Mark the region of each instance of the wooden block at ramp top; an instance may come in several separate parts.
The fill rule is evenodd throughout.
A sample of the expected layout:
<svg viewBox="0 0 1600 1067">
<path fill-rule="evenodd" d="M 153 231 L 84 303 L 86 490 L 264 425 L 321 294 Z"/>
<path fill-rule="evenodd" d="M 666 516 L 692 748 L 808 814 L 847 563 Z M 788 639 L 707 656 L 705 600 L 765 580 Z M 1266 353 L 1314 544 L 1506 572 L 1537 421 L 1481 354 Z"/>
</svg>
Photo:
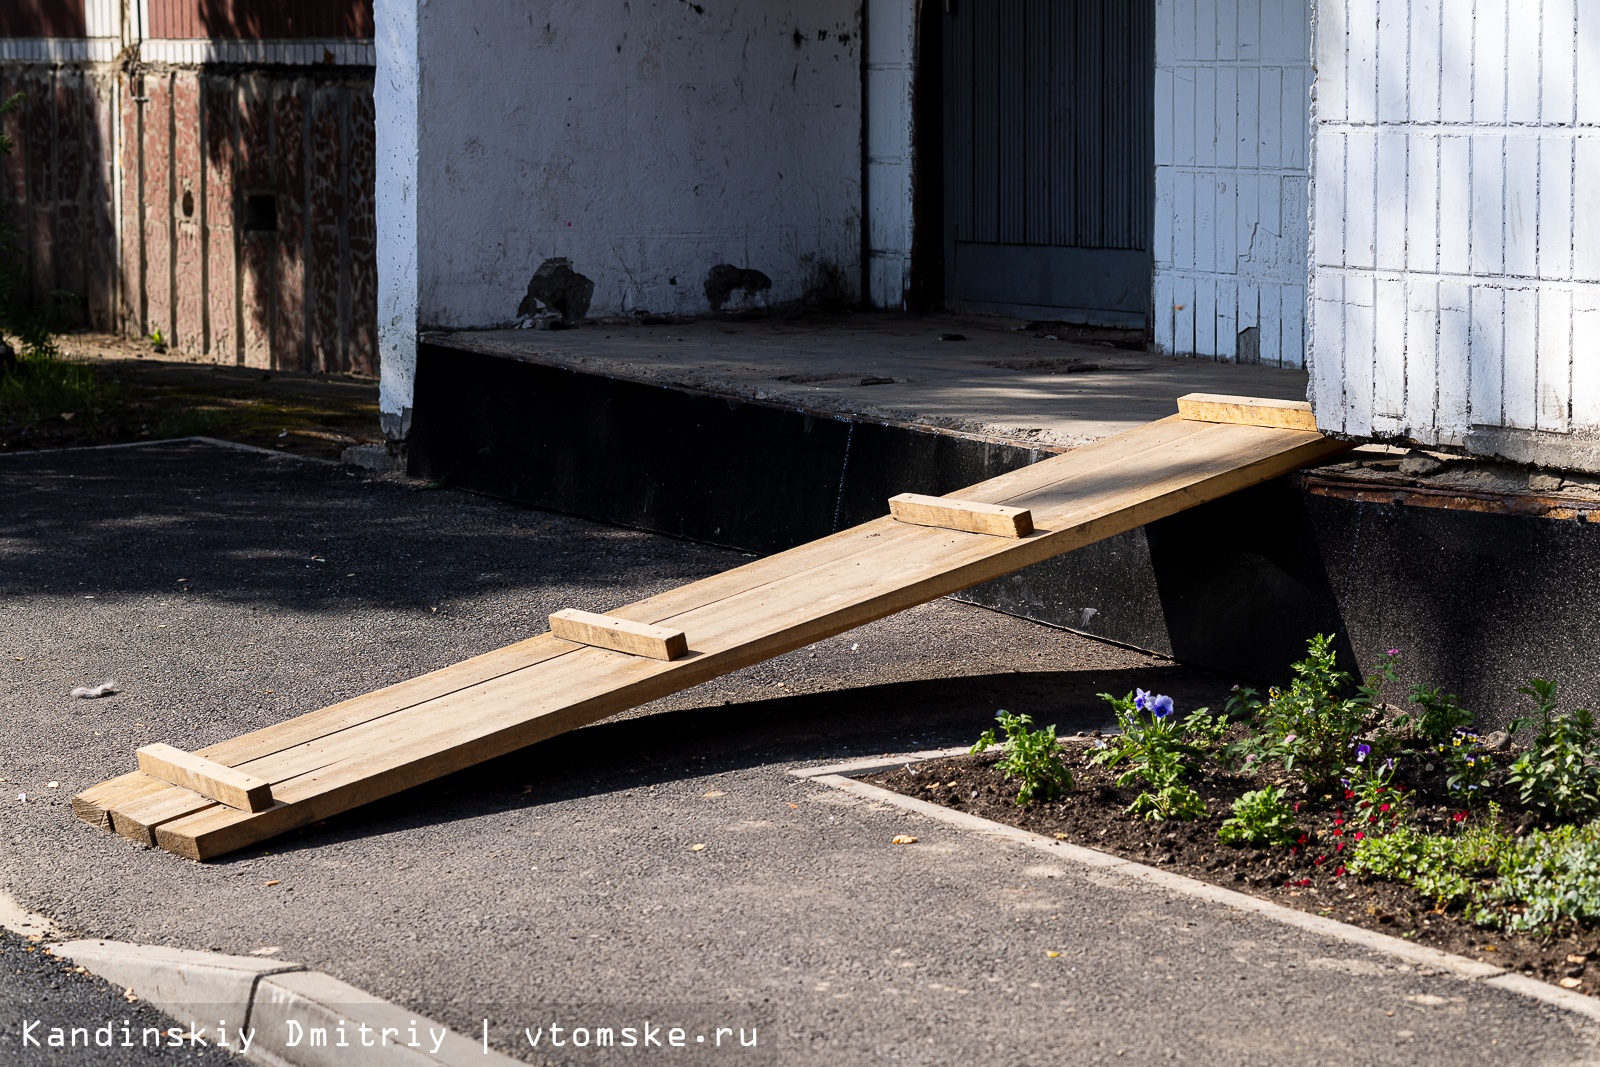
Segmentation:
<svg viewBox="0 0 1600 1067">
<path fill-rule="evenodd" d="M 680 631 L 573 609 L 565 609 L 550 616 L 551 633 L 556 637 L 573 642 L 666 661 L 674 660 L 687 652 L 686 635 Z"/>
<path fill-rule="evenodd" d="M 140 748 L 136 753 L 140 770 L 147 775 L 186 789 L 237 810 L 249 812 L 260 812 L 272 807 L 274 802 L 269 782 L 228 766 L 159 742 Z"/>
<path fill-rule="evenodd" d="M 1022 538 L 1033 532 L 1031 510 L 995 504 L 971 502 L 947 498 L 905 493 L 889 498 L 890 514 L 897 520 L 918 525 L 950 529 L 1013 538 Z"/>
<path fill-rule="evenodd" d="M 1186 420 L 1215 423 L 1296 430 L 1317 431 L 1315 419 L 1309 402 L 1195 393 L 1178 398 L 1177 404 L 1180 416 Z"/>
</svg>

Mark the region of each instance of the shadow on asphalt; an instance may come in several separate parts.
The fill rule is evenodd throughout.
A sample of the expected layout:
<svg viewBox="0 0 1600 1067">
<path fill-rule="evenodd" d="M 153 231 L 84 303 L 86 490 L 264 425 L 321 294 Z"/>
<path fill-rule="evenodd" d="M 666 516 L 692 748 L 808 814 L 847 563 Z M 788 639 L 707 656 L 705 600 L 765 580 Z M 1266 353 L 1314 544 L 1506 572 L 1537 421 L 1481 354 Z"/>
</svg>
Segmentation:
<svg viewBox="0 0 1600 1067">
<path fill-rule="evenodd" d="M 370 480 L 343 468 L 190 442 L 132 448 L 0 456 L 0 545 L 0 595 L 20 597 L 94 591 L 104 594 L 201 594 L 228 602 L 310 611 L 373 608 L 425 611 L 498 591 L 540 591 L 581 586 L 598 602 L 613 588 L 636 590 L 642 581 L 676 585 L 746 561 L 738 552 L 615 527 L 491 499 Z"/>
<path fill-rule="evenodd" d="M 401 831 L 728 772 L 808 761 L 839 761 L 894 752 L 970 745 L 991 723 L 998 708 L 1031 714 L 1040 725 L 1056 724 L 1061 735 L 1110 727 L 1114 718 L 1096 693 L 1126 694 L 1138 686 L 1172 694 L 1180 709 L 1223 705 L 1230 684 L 1215 674 L 1177 664 L 1154 664 L 1137 670 L 1038 671 L 913 681 L 664 712 L 608 721 L 547 741 L 363 807 L 278 839 L 270 848 L 278 854 Z"/>
</svg>

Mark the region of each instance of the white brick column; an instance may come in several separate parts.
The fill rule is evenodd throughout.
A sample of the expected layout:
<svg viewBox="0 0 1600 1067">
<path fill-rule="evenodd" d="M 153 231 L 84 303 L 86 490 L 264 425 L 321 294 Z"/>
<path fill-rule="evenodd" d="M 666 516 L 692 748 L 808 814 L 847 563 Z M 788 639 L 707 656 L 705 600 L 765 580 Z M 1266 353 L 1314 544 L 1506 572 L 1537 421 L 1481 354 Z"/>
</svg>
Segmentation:
<svg viewBox="0 0 1600 1067">
<path fill-rule="evenodd" d="M 392 439 L 402 439 L 409 430 L 416 360 L 418 309 L 418 132 L 420 87 L 418 0 L 375 0 L 376 73 L 375 78 L 376 142 L 375 210 L 378 266 L 378 339 L 380 363 L 380 414 L 383 430 Z"/>
<path fill-rule="evenodd" d="M 1600 469 L 1600 183 L 1600 14 L 1600 6 L 1577 0 L 1478 0 L 1469 12 L 1453 0 L 1317 0 L 1314 30 L 1317 64 L 1313 173 L 1311 393 L 1321 427 L 1354 436 L 1391 436 L 1548 465 Z"/>
</svg>

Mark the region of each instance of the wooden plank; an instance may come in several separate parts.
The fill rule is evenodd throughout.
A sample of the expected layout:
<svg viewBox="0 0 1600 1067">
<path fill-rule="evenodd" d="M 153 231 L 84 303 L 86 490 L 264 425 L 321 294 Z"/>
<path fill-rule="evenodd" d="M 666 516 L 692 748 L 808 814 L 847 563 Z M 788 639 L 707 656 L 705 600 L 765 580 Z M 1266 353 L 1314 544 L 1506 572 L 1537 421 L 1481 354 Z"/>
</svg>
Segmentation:
<svg viewBox="0 0 1600 1067">
<path fill-rule="evenodd" d="M 263 811 L 273 804 L 272 790 L 269 782 L 233 768 L 165 744 L 158 743 L 142 747 L 136 752 L 140 770 L 147 775 L 194 792 L 237 810 L 249 812 Z"/>
<path fill-rule="evenodd" d="M 674 660 L 688 652 L 684 631 L 665 628 L 575 609 L 565 609 L 549 616 L 552 634 L 558 638 L 580 644 L 661 660 Z"/>
<path fill-rule="evenodd" d="M 81 817 L 194 859 L 210 858 L 447 774 L 934 598 L 943 596 L 1326 458 L 1347 447 L 1310 431 L 1188 419 L 1174 416 L 963 490 L 953 499 L 1030 511 L 1042 527 L 1034 537 L 970 537 L 963 531 L 906 523 L 887 517 L 598 616 L 609 628 L 623 621 L 696 634 L 695 654 L 670 660 L 638 656 L 626 658 L 548 635 L 203 750 L 201 754 L 270 783 L 276 804 L 262 813 L 236 810 L 135 773 L 86 790 L 73 804 Z M 1246 410 L 1262 402 L 1223 398 Z"/>
<path fill-rule="evenodd" d="M 1015 567 L 965 574 L 967 565 L 984 566 L 998 541 L 966 539 L 941 530 L 903 525 L 884 519 L 623 609 L 653 623 L 672 621 L 705 635 L 710 645 L 740 647 L 750 654 L 734 663 L 708 662 L 705 679 L 847 629 L 862 622 L 1007 572 Z M 1071 506 L 1062 519 L 1078 522 L 1083 544 L 1160 516 L 1131 513 L 1115 527 L 1089 521 L 1103 501 L 1095 499 L 1098 490 L 1143 484 L 1153 489 L 1193 482 L 1207 470 L 1189 465 L 1172 472 L 1173 457 L 1193 453 L 1199 438 L 1212 437 L 1210 469 L 1225 472 L 1253 458 L 1252 449 L 1275 432 L 1185 422 L 1175 417 L 1147 427 L 1136 442 L 1098 443 L 1076 451 L 1078 473 L 1051 478 L 1037 466 L 1020 470 L 970 490 L 964 495 L 1048 492 Z M 525 699 L 529 686 L 562 691 L 572 676 L 560 662 L 543 667 L 537 677 L 505 675 L 442 699 L 396 712 L 392 719 L 372 718 L 244 766 L 251 772 L 276 783 L 316 770 L 320 781 L 350 765 L 373 772 L 369 757 L 444 724 L 444 733 L 427 744 L 451 741 L 462 718 L 479 715 L 485 707 L 506 706 L 523 718 L 547 713 Z M 120 832 L 145 840 L 156 825 L 202 811 L 184 791 L 172 790 L 170 796 L 144 798 L 136 826 L 133 812 L 118 808 L 113 821 Z M 809 635 L 790 627 L 784 647 L 762 648 L 765 625 L 789 626 L 794 617 L 843 608 L 838 624 Z M 933 573 L 949 585 L 910 589 L 906 602 L 886 604 L 864 616 L 850 613 L 878 587 L 905 593 L 905 577 Z M 681 689 L 705 678 L 684 676 L 638 698 L 643 701 Z M 1038 555 L 1044 559 L 1074 545 L 1058 546 Z M 751 604 L 768 620 L 751 622 Z M 796 562 L 818 556 L 815 567 Z M 1326 449 L 1316 435 L 1302 435 Z M 702 591 L 698 596 L 684 597 L 685 590 Z"/>
<path fill-rule="evenodd" d="M 900 522 L 1018 539 L 1029 535 L 1034 529 L 1031 512 L 1024 508 L 906 493 L 889 498 L 890 515 Z"/>
<path fill-rule="evenodd" d="M 792 556 L 811 554 L 817 545 L 810 545 L 695 584 L 690 589 L 712 584 L 706 609 L 716 617 L 709 617 L 697 608 L 689 615 L 697 634 L 708 625 L 715 625 L 714 643 L 743 643 L 752 648 L 749 620 L 740 601 L 757 601 L 780 619 L 793 611 L 815 611 L 837 605 L 847 609 L 871 590 L 858 574 L 884 574 L 891 587 L 905 576 L 895 571 L 898 566 L 909 566 L 911 575 L 952 568 L 959 572 L 963 561 L 950 553 L 950 545 L 962 540 L 973 549 L 973 561 L 989 556 L 991 542 L 970 542 L 943 531 L 897 525 L 889 520 L 879 520 L 852 532 L 868 549 L 839 556 L 815 568 L 791 565 L 777 582 L 760 582 L 763 572 Z M 285 777 L 330 765 L 339 754 L 339 748 L 359 754 L 394 743 L 394 736 L 377 743 L 365 728 L 351 728 L 342 740 L 338 733 L 247 766 L 250 771 L 277 783 Z M 1091 464 L 1084 464 L 1094 481 L 1102 486 L 1149 484 L 1171 460 L 1172 448 L 1138 448 L 1135 461 L 1102 455 Z M 459 696 L 486 701 L 511 702 L 531 684 L 549 688 L 561 680 L 541 672 L 537 677 L 500 678 Z M 405 739 L 405 720 L 456 722 L 466 713 L 474 713 L 455 698 L 420 706 L 394 718 L 400 739 Z M 1237 437 L 1259 437 L 1270 432 L 1236 427 L 1208 427 L 1170 419 L 1153 438 L 1164 446 L 1183 439 L 1173 432 L 1180 429 L 1183 434 L 1231 434 Z M 941 589 L 915 595 L 905 606 L 985 580 L 989 574 L 979 573 Z M 1087 495 L 1077 484 L 1083 478 L 1081 474 L 1047 487 L 1060 491 L 1068 501 L 1079 502 Z M 1085 542 L 1117 532 L 1117 528 L 1103 528 L 1083 522 Z M 1038 473 L 1023 469 L 983 487 L 1026 478 L 1037 481 Z M 747 586 L 746 593 L 733 593 L 716 585 L 729 577 Z M 847 616 L 828 632 L 842 632 L 863 619 Z M 158 806 L 158 821 L 172 817 L 173 811 L 164 799 Z M 786 649 L 755 650 L 755 655 L 737 665 L 742 665 Z M 692 684 L 702 678 L 687 678 L 661 692 L 665 694 Z M 846 544 L 846 537 L 836 536 L 818 543 Z M 877 617 L 899 608 L 891 605 L 868 616 Z M 725 665 L 706 674 L 711 678 L 735 665 Z M 818 588 L 835 590 L 826 597 L 818 598 Z M 827 633 L 797 639 L 802 645 Z M 1039 558 L 1049 558 L 1057 550 L 1047 550 Z M 1147 522 L 1147 518 L 1135 518 L 1130 525 Z M 117 827 L 122 827 L 122 811 L 118 811 Z M 1079 453 L 1099 451 L 1096 445 Z M 523 702 L 523 713 L 534 711 Z M 662 621 L 661 614 L 652 613 L 655 621 Z M 872 545 L 877 545 L 877 557 L 872 556 Z M 913 544 L 922 544 L 922 549 L 912 550 Z M 560 664 L 549 665 L 560 673 Z M 888 535 L 888 541 L 874 541 Z M 994 573 L 1006 573 L 1004 566 Z M 641 699 L 653 699 L 650 693 Z"/>
<path fill-rule="evenodd" d="M 1309 402 L 1251 398 L 1247 402 L 1235 397 L 1195 393 L 1181 397 L 1177 401 L 1181 418 L 1193 421 L 1311 431 L 1316 431 L 1315 419 Z"/>
</svg>

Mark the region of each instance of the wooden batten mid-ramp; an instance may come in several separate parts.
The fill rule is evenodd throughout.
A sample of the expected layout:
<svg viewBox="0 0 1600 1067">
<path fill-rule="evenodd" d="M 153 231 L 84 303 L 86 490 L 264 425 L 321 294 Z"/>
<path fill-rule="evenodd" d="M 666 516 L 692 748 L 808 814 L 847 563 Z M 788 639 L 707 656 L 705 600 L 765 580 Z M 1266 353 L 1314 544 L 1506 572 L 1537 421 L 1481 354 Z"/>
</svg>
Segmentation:
<svg viewBox="0 0 1600 1067">
<path fill-rule="evenodd" d="M 1319 435 L 1304 404 L 1198 395 L 1179 400 L 1180 413 L 940 498 L 896 497 L 893 514 L 598 616 L 574 609 L 557 614 L 551 632 L 189 754 L 163 746 L 140 756 L 141 769 L 92 787 L 73 799 L 82 819 L 189 858 L 210 859 L 507 753 L 716 677 L 1326 459 L 1350 446 Z"/>
</svg>

